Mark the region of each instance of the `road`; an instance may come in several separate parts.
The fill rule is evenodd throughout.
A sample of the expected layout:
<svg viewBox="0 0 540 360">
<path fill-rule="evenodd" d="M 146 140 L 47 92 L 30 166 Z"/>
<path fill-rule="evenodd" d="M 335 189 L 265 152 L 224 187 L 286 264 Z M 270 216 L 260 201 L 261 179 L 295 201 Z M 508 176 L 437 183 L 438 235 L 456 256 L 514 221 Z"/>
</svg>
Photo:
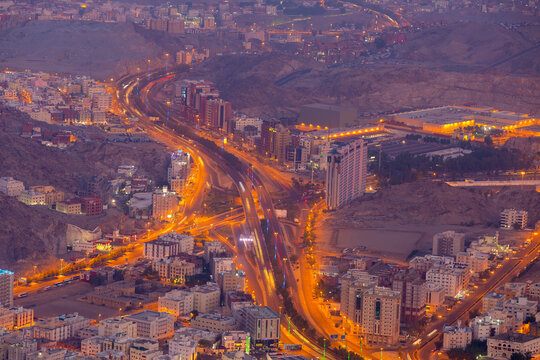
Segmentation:
<svg viewBox="0 0 540 360">
<path fill-rule="evenodd" d="M 149 110 L 154 114 L 159 114 L 161 118 L 166 118 L 167 108 L 155 100 L 155 96 L 165 81 L 175 79 L 168 74 L 156 72 L 151 75 L 149 81 L 139 81 L 139 97 L 132 91 L 137 85 L 137 80 L 135 76 L 123 78 L 119 82 L 117 95 L 127 114 L 140 118 L 138 125 L 145 129 L 154 138 L 172 146 L 181 147 L 192 154 L 193 158 L 197 160 L 202 172 L 205 172 L 208 186 L 217 180 L 217 174 L 212 174 L 213 169 L 219 169 L 231 178 L 238 191 L 243 205 L 245 220 L 242 231 L 252 235 L 254 239 L 252 250 L 247 251 L 236 244 L 230 244 L 235 251 L 238 261 L 246 271 L 250 288 L 258 302 L 269 306 L 276 311 L 280 310 L 281 300 L 276 290 L 271 264 L 266 247 L 258 212 L 250 188 L 251 181 L 261 192 L 262 206 L 266 211 L 265 216 L 269 218 L 269 227 L 280 235 L 282 229 L 274 215 L 272 201 L 263 181 L 259 180 L 259 172 L 254 170 L 251 177 L 252 166 L 244 161 L 240 169 L 229 164 L 221 155 L 197 142 L 182 135 L 177 134 L 167 127 L 152 122 L 147 114 Z M 303 344 L 313 354 L 322 355 L 322 349 L 305 338 L 295 330 L 291 333 L 284 333 L 288 340 Z M 282 242 L 279 246 L 280 264 L 283 264 L 286 253 Z M 191 211 L 195 212 L 202 202 L 191 202 L 187 205 Z M 170 125 L 183 121 L 173 115 L 169 117 Z M 274 171 L 273 176 L 275 182 L 279 175 Z M 326 357 L 332 359 L 331 355 Z"/>
<path fill-rule="evenodd" d="M 539 256 L 540 240 L 538 233 L 533 233 L 531 236 L 531 244 L 522 248 L 510 258 L 504 262 L 502 266 L 496 270 L 485 284 L 481 284 L 471 295 L 463 300 L 462 303 L 457 305 L 449 315 L 430 324 L 419 337 L 420 341 L 417 348 L 412 347 L 403 352 L 409 352 L 411 357 L 417 360 L 421 360 L 430 359 L 435 353 L 435 342 L 439 340 L 441 336 L 440 334 L 443 324 L 451 325 L 460 320 L 464 321 L 468 319 L 468 312 L 481 305 L 482 297 L 487 293 L 493 291 L 502 284 L 510 281 Z M 439 331 L 437 336 L 430 337 L 426 336 L 435 329 Z"/>
</svg>

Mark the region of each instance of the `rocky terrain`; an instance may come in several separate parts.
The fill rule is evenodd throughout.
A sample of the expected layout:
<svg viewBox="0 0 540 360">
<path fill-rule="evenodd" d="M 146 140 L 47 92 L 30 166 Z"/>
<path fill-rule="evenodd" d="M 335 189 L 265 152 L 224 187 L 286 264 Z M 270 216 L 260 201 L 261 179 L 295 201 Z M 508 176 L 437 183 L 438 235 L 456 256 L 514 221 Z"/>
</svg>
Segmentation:
<svg viewBox="0 0 540 360">
<path fill-rule="evenodd" d="M 141 175 L 146 175 L 156 183 L 166 182 L 166 169 L 168 165 L 168 153 L 162 145 L 155 143 L 110 143 L 102 141 L 80 142 L 66 150 L 51 148 L 21 137 L 15 131 L 17 120 L 2 119 L 10 125 L 3 128 L 11 132 L 0 132 L 0 176 L 11 176 L 24 182 L 26 187 L 34 185 L 52 185 L 64 192 L 70 197 L 95 175 L 103 176 L 109 179 L 114 178 L 118 166 L 124 164 L 137 166 Z M 21 268 L 27 267 L 33 262 L 46 259 L 65 252 L 66 230 L 68 224 L 73 224 L 86 229 L 93 229 L 97 226 L 101 226 L 104 232 L 110 232 L 119 226 L 123 215 L 119 210 L 109 209 L 102 216 L 90 217 L 79 215 L 68 215 L 53 211 L 43 206 L 27 206 L 12 198 L 8 198 L 2 195 L 0 199 L 0 222 L 2 226 L 0 233 L 0 265 Z M 124 227 L 132 229 L 137 225 L 125 218 L 122 222 Z M 100 133 L 97 129 L 89 128 L 87 132 Z M 56 125 L 45 125 L 53 130 Z"/>
<path fill-rule="evenodd" d="M 106 79 L 121 73 L 125 73 L 128 68 L 149 58 L 153 58 L 166 52 L 164 48 L 142 35 L 132 23 L 100 23 L 68 21 L 42 21 L 29 23 L 22 27 L 12 28 L 0 33 L 0 62 L 4 68 L 20 70 L 28 69 L 56 73 L 86 74 L 98 79 Z"/>
<path fill-rule="evenodd" d="M 529 223 L 533 225 L 540 219 L 540 194 L 533 189 L 505 188 L 499 190 L 489 189 L 469 189 L 452 187 L 441 182 L 424 181 L 393 186 L 382 189 L 375 194 L 367 195 L 330 215 L 327 221 L 330 225 L 343 225 L 374 228 L 372 227 L 390 228 L 397 225 L 421 224 L 432 225 L 476 225 L 492 227 L 498 227 L 500 211 L 506 208 L 515 208 L 527 210 L 529 214 Z"/>
</svg>

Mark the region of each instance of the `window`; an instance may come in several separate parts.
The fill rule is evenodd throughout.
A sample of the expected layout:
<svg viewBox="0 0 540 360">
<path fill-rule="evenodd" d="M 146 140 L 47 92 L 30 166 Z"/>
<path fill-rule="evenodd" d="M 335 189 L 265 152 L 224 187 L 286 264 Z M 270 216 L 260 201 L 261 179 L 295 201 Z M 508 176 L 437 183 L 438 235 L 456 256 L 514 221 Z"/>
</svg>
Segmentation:
<svg viewBox="0 0 540 360">
<path fill-rule="evenodd" d="M 376 320 L 380 320 L 381 310 L 381 304 L 380 300 L 377 300 L 375 304 L 375 318 Z"/>
</svg>

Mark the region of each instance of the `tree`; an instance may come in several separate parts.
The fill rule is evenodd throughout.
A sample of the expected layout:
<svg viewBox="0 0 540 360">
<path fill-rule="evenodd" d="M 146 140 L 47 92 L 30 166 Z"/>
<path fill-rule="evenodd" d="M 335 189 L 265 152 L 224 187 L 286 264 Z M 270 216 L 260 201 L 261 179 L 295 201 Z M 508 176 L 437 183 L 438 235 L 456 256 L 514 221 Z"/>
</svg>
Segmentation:
<svg viewBox="0 0 540 360">
<path fill-rule="evenodd" d="M 493 141 L 491 137 L 491 135 L 490 137 L 489 135 L 485 137 L 484 140 L 485 144 L 489 146 L 492 146 L 493 145 Z"/>
</svg>

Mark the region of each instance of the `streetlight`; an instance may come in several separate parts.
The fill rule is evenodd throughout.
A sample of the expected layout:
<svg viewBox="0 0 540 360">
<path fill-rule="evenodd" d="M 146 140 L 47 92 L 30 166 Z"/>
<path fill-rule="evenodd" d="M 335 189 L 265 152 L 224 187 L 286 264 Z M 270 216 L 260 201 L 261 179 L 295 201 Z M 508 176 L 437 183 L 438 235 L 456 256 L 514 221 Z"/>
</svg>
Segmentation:
<svg viewBox="0 0 540 360">
<path fill-rule="evenodd" d="M 147 64 L 148 74 L 148 81 L 150 78 L 150 64 L 151 60 L 149 58 L 147 61 L 148 66 Z"/>
<path fill-rule="evenodd" d="M 168 71 L 168 64 L 169 54 L 167 53 L 165 54 L 166 58 L 166 74 Z"/>
<path fill-rule="evenodd" d="M 169 116 L 171 101 L 168 100 L 167 103 L 168 106 L 167 111 L 167 124 L 169 120 Z"/>
</svg>

